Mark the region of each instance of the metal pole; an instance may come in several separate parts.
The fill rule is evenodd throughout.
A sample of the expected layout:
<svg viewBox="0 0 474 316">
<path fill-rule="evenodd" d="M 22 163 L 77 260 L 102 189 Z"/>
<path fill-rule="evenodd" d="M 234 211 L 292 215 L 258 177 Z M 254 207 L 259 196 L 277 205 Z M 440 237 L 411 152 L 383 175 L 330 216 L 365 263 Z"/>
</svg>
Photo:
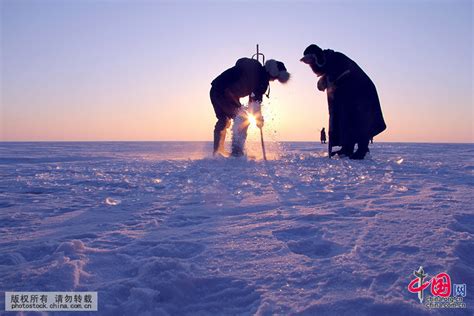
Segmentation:
<svg viewBox="0 0 474 316">
<path fill-rule="evenodd" d="M 261 127 L 260 129 L 261 143 L 263 155 L 263 157 L 265 161 L 267 160 L 265 147 L 264 142 L 263 135 L 263 131 Z"/>
<path fill-rule="evenodd" d="M 257 49 L 257 53 L 252 55 L 252 59 L 254 59 L 256 56 L 257 61 L 259 61 L 259 57 L 262 56 L 262 63 L 264 66 L 265 62 L 265 56 L 264 54 L 259 52 L 259 46 L 257 43 L 256 47 Z"/>
<path fill-rule="evenodd" d="M 262 127 L 259 128 L 260 130 L 261 145 L 262 149 L 263 157 L 265 161 L 267 160 L 265 147 L 263 135 L 263 131 Z M 258 62 L 259 60 L 260 53 L 259 50 L 259 44 L 256 44 L 256 58 Z M 263 54 L 261 54 L 263 57 L 263 63 L 265 62 L 265 58 Z"/>
</svg>

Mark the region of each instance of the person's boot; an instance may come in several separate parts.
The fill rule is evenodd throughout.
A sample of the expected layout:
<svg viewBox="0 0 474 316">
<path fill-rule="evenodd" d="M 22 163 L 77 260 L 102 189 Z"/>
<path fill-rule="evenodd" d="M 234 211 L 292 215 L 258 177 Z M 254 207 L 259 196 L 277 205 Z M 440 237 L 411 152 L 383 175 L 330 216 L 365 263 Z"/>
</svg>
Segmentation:
<svg viewBox="0 0 474 316">
<path fill-rule="evenodd" d="M 214 146 L 213 155 L 215 155 L 221 153 L 225 154 L 224 147 L 226 134 L 226 130 L 225 129 L 221 131 L 214 131 Z"/>
<path fill-rule="evenodd" d="M 357 160 L 362 160 L 364 159 L 366 154 L 369 151 L 367 150 L 360 150 L 358 149 L 354 154 L 350 156 L 350 159 Z"/>
<path fill-rule="evenodd" d="M 240 157 L 244 155 L 243 149 L 239 146 L 234 146 L 233 144 L 232 149 L 231 155 L 234 157 Z"/>
<path fill-rule="evenodd" d="M 369 140 L 365 141 L 363 141 L 358 143 L 358 148 L 356 152 L 350 156 L 350 159 L 358 160 L 362 160 L 364 159 L 367 152 L 369 152 L 368 143 L 369 145 Z"/>
<path fill-rule="evenodd" d="M 232 137 L 232 144 L 231 149 L 232 147 L 231 155 L 234 157 L 240 157 L 244 155 L 244 146 L 246 138 L 246 137 L 247 136 L 242 134 L 242 129 L 238 129 L 240 130 L 234 130 Z"/>
<path fill-rule="evenodd" d="M 348 145 L 343 145 L 339 151 L 333 152 L 332 151 L 331 156 L 337 155 L 341 157 L 341 156 L 345 156 L 350 157 L 353 155 L 354 147 L 355 144 L 352 144 Z"/>
<path fill-rule="evenodd" d="M 231 155 L 235 157 L 240 157 L 244 155 L 244 148 L 247 136 L 247 131 L 249 124 L 244 115 L 239 115 L 234 119 L 234 123 L 232 129 L 232 151 Z"/>
</svg>

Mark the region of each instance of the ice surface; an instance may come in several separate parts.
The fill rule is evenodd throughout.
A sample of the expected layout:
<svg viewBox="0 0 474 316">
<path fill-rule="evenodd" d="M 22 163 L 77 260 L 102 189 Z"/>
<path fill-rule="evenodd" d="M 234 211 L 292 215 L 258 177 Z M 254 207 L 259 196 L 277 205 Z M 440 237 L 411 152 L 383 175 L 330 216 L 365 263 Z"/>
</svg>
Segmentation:
<svg viewBox="0 0 474 316">
<path fill-rule="evenodd" d="M 474 311 L 472 288 L 474 284 L 474 223 L 473 198 L 474 172 L 474 145 L 412 144 L 373 144 L 369 160 L 328 159 L 325 148 L 315 143 L 283 143 L 275 160 L 211 159 L 211 143 L 0 143 L 0 291 L 98 291 L 100 315 L 253 314 L 356 315 L 472 315 Z M 430 275 L 448 271 L 453 283 L 467 283 L 466 310 L 427 311 L 407 289 L 413 273 L 421 264 Z M 4 310 L 4 295 L 0 293 L 0 310 Z"/>
</svg>

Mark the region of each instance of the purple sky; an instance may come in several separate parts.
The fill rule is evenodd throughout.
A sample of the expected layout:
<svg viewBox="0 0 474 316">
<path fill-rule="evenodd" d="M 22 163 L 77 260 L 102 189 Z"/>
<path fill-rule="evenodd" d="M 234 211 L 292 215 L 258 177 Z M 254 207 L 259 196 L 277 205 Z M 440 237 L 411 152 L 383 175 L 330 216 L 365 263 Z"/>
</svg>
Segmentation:
<svg viewBox="0 0 474 316">
<path fill-rule="evenodd" d="M 1 0 L 1 81 L 0 140 L 211 140 L 215 119 L 208 95 L 211 81 L 240 57 L 253 55 L 256 42 L 267 57 L 282 60 L 293 75 L 288 85 L 272 84 L 270 100 L 265 100 L 264 114 L 275 122 L 266 127 L 277 132 L 280 140 L 318 140 L 320 127 L 327 126 L 328 118 L 326 96 L 316 89 L 317 78 L 299 59 L 306 46 L 313 43 L 342 52 L 358 63 L 373 80 L 377 87 L 388 128 L 378 139 L 384 141 L 473 142 L 473 108 L 472 1 L 245 1 L 227 2 L 205 1 L 15 1 Z"/>
</svg>

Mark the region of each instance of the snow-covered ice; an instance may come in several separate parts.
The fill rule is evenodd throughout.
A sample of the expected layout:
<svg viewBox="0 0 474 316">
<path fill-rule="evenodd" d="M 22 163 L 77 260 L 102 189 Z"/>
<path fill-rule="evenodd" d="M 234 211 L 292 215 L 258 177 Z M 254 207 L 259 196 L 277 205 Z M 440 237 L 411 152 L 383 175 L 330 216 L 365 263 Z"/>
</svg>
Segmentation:
<svg viewBox="0 0 474 316">
<path fill-rule="evenodd" d="M 278 148 L 277 159 L 267 161 L 229 158 L 212 159 L 210 143 L 177 142 L 113 143 L 0 143 L 0 314 L 4 309 L 4 291 L 98 291 L 100 315 L 256 314 L 353 315 L 472 315 L 474 311 L 474 215 L 473 207 L 474 145 L 375 143 L 370 157 L 366 160 L 328 159 L 324 146 L 316 143 L 282 143 Z M 406 288 L 420 265 L 430 276 L 446 271 L 454 282 L 467 284 L 466 310 L 428 310 Z"/>
</svg>

